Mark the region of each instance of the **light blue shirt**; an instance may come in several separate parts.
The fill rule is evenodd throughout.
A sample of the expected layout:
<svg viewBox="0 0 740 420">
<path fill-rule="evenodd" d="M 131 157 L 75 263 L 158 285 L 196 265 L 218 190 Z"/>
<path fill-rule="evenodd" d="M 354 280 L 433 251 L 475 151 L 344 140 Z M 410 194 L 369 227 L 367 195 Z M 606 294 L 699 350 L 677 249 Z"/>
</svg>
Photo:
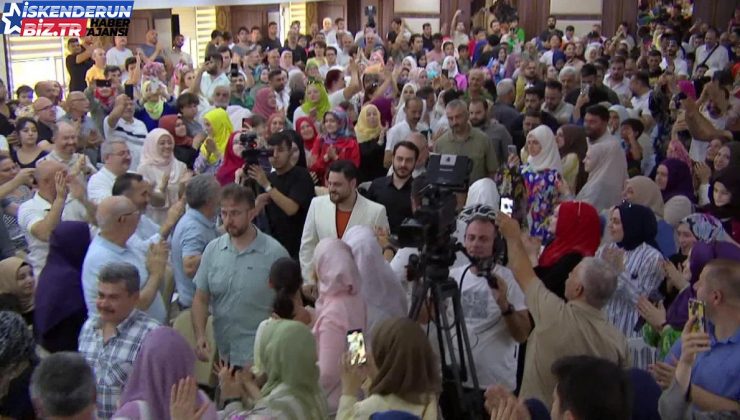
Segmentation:
<svg viewBox="0 0 740 420">
<path fill-rule="evenodd" d="M 269 272 L 273 263 L 281 257 L 289 257 L 287 250 L 275 239 L 257 230 L 257 236 L 248 248 L 240 252 L 235 249 L 227 233 L 210 242 L 203 253 L 201 263 L 194 279 L 197 289 L 210 295 L 211 311 L 213 315 L 214 336 L 217 349 L 221 358 L 237 366 L 246 366 L 252 363 L 255 337 L 260 322 L 270 317 L 275 294 L 268 282 Z"/>
<path fill-rule="evenodd" d="M 139 223 L 135 232 L 129 239 L 127 242 L 127 247 L 130 248 L 146 261 L 146 256 L 151 245 L 159 243 L 161 238 L 159 234 L 160 226 L 157 224 L 150 218 L 142 213 Z"/>
<path fill-rule="evenodd" d="M 88 313 L 88 317 L 97 314 L 96 301 L 98 290 L 98 277 L 101 270 L 105 265 L 114 262 L 125 262 L 136 266 L 140 277 L 140 288 L 144 287 L 148 280 L 148 273 L 146 266 L 145 259 L 140 256 L 129 247 L 123 248 L 111 242 L 97 234 L 91 242 L 83 263 L 82 272 L 82 279 L 83 291 Z M 162 324 L 166 323 L 166 313 L 161 294 L 158 291 L 146 313 Z"/>
<path fill-rule="evenodd" d="M 209 220 L 198 210 L 188 208 L 175 227 L 172 238 L 171 261 L 179 303 L 185 307 L 191 307 L 195 289 L 195 284 L 192 277 L 187 276 L 184 269 L 184 257 L 201 255 L 209 242 L 217 238 L 218 234 L 216 227 L 215 220 Z"/>
</svg>

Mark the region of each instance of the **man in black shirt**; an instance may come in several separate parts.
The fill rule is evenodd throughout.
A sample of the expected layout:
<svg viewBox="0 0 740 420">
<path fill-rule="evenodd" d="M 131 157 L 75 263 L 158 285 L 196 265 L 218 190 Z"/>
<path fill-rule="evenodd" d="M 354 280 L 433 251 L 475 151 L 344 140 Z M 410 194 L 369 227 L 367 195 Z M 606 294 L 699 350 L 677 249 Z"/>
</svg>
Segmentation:
<svg viewBox="0 0 740 420">
<path fill-rule="evenodd" d="M 397 234 L 400 226 L 404 219 L 412 216 L 411 201 L 411 194 L 412 176 L 420 152 L 417 146 L 409 141 L 400 141 L 393 148 L 393 174 L 389 176 L 375 179 L 371 184 L 366 194 L 367 198 L 385 206 L 389 222 L 390 234 Z"/>
<path fill-rule="evenodd" d="M 267 36 L 261 40 L 262 51 L 266 52 L 270 50 L 276 50 L 280 51 L 282 47 L 279 39 L 278 38 L 278 27 L 276 22 L 270 22 L 268 25 L 268 32 Z"/>
<path fill-rule="evenodd" d="M 556 28 L 557 19 L 551 15 L 547 19 L 547 29 L 541 33 L 539 38 L 542 43 L 549 41 L 553 35 L 558 35 L 562 40 L 564 33 L 560 30 Z"/>
<path fill-rule="evenodd" d="M 298 43 L 299 32 L 290 31 L 288 34 L 287 40 L 282 50 L 288 50 L 292 52 L 293 60 L 293 64 L 297 66 L 301 64 L 305 65 L 308 59 L 306 51 Z"/>
<path fill-rule="evenodd" d="M 294 166 L 291 160 L 293 139 L 287 132 L 278 132 L 268 138 L 269 161 L 275 171 L 267 175 L 259 165 L 251 165 L 247 172 L 250 178 L 254 179 L 266 192 L 257 197 L 257 209 L 264 208 L 268 218 L 271 235 L 283 245 L 292 257 L 297 259 L 305 221 L 310 204 L 314 196 L 314 184 L 308 171 L 305 167 Z"/>
<path fill-rule="evenodd" d="M 79 91 L 83 91 L 88 87 L 85 78 L 86 72 L 92 67 L 93 63 L 91 56 L 94 49 L 92 41 L 88 38 L 84 38 L 84 44 L 81 46 L 78 38 L 69 38 L 67 46 L 70 53 L 66 58 L 66 68 L 70 76 L 70 82 L 69 86 L 70 92 Z"/>
<path fill-rule="evenodd" d="M 434 49 L 434 44 L 432 38 L 432 29 L 430 23 L 424 23 L 423 26 L 422 40 L 423 42 L 423 49 L 425 53 L 430 51 Z"/>
</svg>

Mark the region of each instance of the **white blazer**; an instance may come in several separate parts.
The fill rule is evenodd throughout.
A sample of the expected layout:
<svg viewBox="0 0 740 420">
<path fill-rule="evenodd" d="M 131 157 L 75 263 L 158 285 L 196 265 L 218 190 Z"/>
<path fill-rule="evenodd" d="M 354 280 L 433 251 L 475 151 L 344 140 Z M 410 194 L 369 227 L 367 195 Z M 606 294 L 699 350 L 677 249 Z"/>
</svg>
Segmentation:
<svg viewBox="0 0 740 420">
<path fill-rule="evenodd" d="M 338 235 L 336 227 L 336 206 L 330 199 L 329 195 L 314 197 L 309 208 L 304 226 L 299 253 L 299 258 L 305 282 L 310 282 L 314 279 L 313 258 L 314 250 L 320 240 L 326 238 L 335 238 L 342 239 Z M 347 226 L 345 232 L 353 226 L 364 225 L 372 227 L 379 226 L 390 228 L 385 207 L 364 197 L 359 192 Z"/>
</svg>

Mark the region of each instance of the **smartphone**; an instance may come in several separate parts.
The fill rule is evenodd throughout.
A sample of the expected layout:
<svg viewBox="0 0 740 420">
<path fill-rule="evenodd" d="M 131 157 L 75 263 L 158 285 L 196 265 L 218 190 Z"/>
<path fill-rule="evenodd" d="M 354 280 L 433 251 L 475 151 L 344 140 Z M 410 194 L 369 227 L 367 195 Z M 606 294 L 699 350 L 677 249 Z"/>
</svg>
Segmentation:
<svg viewBox="0 0 740 420">
<path fill-rule="evenodd" d="M 500 202 L 500 207 L 499 211 L 509 216 L 511 216 L 513 212 L 513 210 L 514 202 L 512 198 L 506 197 L 501 197 Z"/>
<path fill-rule="evenodd" d="M 95 83 L 97 87 L 101 88 L 106 87 L 110 88 L 111 86 L 111 81 L 106 79 L 96 79 Z"/>
<path fill-rule="evenodd" d="M 590 90 L 590 85 L 588 84 L 583 84 L 582 82 L 580 92 L 583 95 L 588 95 Z"/>
<path fill-rule="evenodd" d="M 232 63 L 230 67 L 230 69 L 231 77 L 235 77 L 239 75 L 239 69 L 238 64 Z"/>
<path fill-rule="evenodd" d="M 131 99 L 133 100 L 134 98 L 134 85 L 130 84 L 126 84 L 124 85 L 125 95 L 127 96 Z"/>
<path fill-rule="evenodd" d="M 691 327 L 691 332 L 706 332 L 705 304 L 703 301 L 695 299 L 690 299 L 688 303 L 688 307 L 689 317 L 693 316 L 696 320 L 694 324 Z"/>
<path fill-rule="evenodd" d="M 362 365 L 367 362 L 367 358 L 364 335 L 361 329 L 351 330 L 347 332 L 347 342 L 350 355 L 350 363 L 353 365 Z"/>
<path fill-rule="evenodd" d="M 512 155 L 517 155 L 517 146 L 512 144 L 507 146 L 507 151 L 509 156 Z"/>
</svg>

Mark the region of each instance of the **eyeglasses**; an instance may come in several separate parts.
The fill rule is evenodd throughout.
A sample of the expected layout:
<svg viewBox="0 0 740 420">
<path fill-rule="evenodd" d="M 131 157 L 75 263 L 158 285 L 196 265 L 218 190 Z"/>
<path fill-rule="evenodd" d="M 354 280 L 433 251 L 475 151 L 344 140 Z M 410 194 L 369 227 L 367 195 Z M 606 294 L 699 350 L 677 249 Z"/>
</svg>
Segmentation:
<svg viewBox="0 0 740 420">
<path fill-rule="evenodd" d="M 126 217 L 135 215 L 139 214 L 139 210 L 134 210 L 134 211 L 122 214 L 119 216 L 119 220 L 121 220 Z"/>
<path fill-rule="evenodd" d="M 52 104 L 47 106 L 46 106 L 35 111 L 37 112 L 41 112 L 54 108 L 54 105 Z"/>
</svg>

